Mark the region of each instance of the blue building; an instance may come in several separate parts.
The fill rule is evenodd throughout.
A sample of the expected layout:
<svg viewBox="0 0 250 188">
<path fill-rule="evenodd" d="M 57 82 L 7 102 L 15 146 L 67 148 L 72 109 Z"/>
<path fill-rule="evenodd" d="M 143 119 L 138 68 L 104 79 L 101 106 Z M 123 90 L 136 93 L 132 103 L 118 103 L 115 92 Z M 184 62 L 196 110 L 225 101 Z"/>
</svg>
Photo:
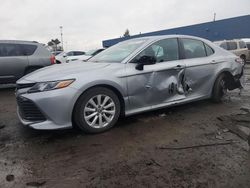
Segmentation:
<svg viewBox="0 0 250 188">
<path fill-rule="evenodd" d="M 250 15 L 249 15 L 237 17 L 221 20 L 204 23 L 188 26 L 171 29 L 164 30 L 146 33 L 135 35 L 128 37 L 124 37 L 107 40 L 102 41 L 104 47 L 109 47 L 117 43 L 128 39 L 149 36 L 161 35 L 178 34 L 189 35 L 201 37 L 213 41 L 228 39 L 250 38 Z"/>
</svg>

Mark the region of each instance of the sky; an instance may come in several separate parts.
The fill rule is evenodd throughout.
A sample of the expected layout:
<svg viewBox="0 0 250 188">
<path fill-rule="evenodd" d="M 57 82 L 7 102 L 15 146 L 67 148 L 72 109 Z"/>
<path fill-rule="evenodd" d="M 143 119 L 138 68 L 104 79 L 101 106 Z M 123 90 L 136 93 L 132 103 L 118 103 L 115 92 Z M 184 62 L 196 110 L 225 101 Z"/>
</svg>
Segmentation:
<svg viewBox="0 0 250 188">
<path fill-rule="evenodd" d="M 126 29 L 129 29 L 131 35 L 142 33 L 206 22 L 213 21 L 215 11 L 217 20 L 250 14 L 250 0 L 70 0 L 1 0 L 0 13 L 0 40 L 26 40 L 37 41 L 42 43 L 46 43 L 52 39 L 58 38 L 60 41 L 60 26 L 63 26 L 63 37 L 65 50 L 87 50 L 102 47 L 102 40 L 110 39 L 119 37 L 123 35 Z"/>
</svg>

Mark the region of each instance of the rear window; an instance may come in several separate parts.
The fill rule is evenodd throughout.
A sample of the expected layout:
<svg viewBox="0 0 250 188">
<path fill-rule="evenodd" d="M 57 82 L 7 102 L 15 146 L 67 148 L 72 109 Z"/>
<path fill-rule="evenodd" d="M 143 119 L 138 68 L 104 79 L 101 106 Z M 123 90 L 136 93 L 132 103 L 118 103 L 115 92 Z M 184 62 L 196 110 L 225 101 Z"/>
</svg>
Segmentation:
<svg viewBox="0 0 250 188">
<path fill-rule="evenodd" d="M 240 49 L 245 48 L 246 48 L 246 45 L 244 41 L 239 41 L 239 45 Z"/>
<path fill-rule="evenodd" d="M 26 44 L 17 44 L 17 46 L 20 50 L 22 55 L 24 55 L 28 56 L 33 55 L 37 48 L 37 46 L 36 45 Z"/>
<path fill-rule="evenodd" d="M 228 48 L 228 50 L 236 50 L 237 48 L 237 43 L 235 42 L 227 42 Z"/>
<path fill-rule="evenodd" d="M 32 55 L 35 51 L 37 47 L 36 45 L 22 44 L 15 44 L 4 43 L 0 44 L 0 57 L 4 57 L 19 56 L 27 56 Z"/>
</svg>

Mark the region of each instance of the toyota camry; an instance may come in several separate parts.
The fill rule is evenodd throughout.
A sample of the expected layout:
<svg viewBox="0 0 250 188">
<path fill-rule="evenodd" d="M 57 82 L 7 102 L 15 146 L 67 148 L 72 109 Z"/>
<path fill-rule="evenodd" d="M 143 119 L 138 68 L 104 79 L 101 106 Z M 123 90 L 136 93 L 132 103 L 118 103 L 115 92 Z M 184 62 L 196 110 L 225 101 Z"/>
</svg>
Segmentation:
<svg viewBox="0 0 250 188">
<path fill-rule="evenodd" d="M 232 90 L 238 88 L 242 88 L 241 80 L 244 64 L 242 60 L 233 54 L 219 47 L 207 40 L 197 37 L 178 35 L 170 35 L 166 36 L 158 36 L 132 39 L 121 42 L 111 47 L 95 56 L 86 62 L 80 62 L 72 64 L 56 65 L 41 69 L 29 74 L 17 81 L 16 97 L 18 106 L 17 110 L 19 119 L 23 124 L 36 129 L 45 130 L 71 128 L 75 126 L 88 133 L 98 133 L 109 129 L 114 126 L 121 116 L 128 116 L 143 112 L 210 98 L 216 102 L 220 102 L 228 90 Z"/>
</svg>

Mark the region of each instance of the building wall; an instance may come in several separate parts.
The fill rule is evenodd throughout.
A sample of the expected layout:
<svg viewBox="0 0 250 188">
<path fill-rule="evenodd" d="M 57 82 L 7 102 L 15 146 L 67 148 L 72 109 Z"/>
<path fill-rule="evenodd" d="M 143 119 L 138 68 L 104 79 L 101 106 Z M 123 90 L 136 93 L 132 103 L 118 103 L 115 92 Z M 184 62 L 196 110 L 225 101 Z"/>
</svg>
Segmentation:
<svg viewBox="0 0 250 188">
<path fill-rule="evenodd" d="M 250 15 L 245 15 L 247 16 L 243 16 L 237 17 L 221 20 L 199 24 L 188 26 L 171 29 L 152 32 L 136 35 L 129 37 L 125 37 L 112 39 L 103 41 L 103 46 L 105 47 L 109 47 L 117 43 L 128 39 L 141 37 L 148 36 L 163 35 L 174 34 L 191 35 L 201 37 L 213 41 L 228 39 L 250 38 Z"/>
</svg>

